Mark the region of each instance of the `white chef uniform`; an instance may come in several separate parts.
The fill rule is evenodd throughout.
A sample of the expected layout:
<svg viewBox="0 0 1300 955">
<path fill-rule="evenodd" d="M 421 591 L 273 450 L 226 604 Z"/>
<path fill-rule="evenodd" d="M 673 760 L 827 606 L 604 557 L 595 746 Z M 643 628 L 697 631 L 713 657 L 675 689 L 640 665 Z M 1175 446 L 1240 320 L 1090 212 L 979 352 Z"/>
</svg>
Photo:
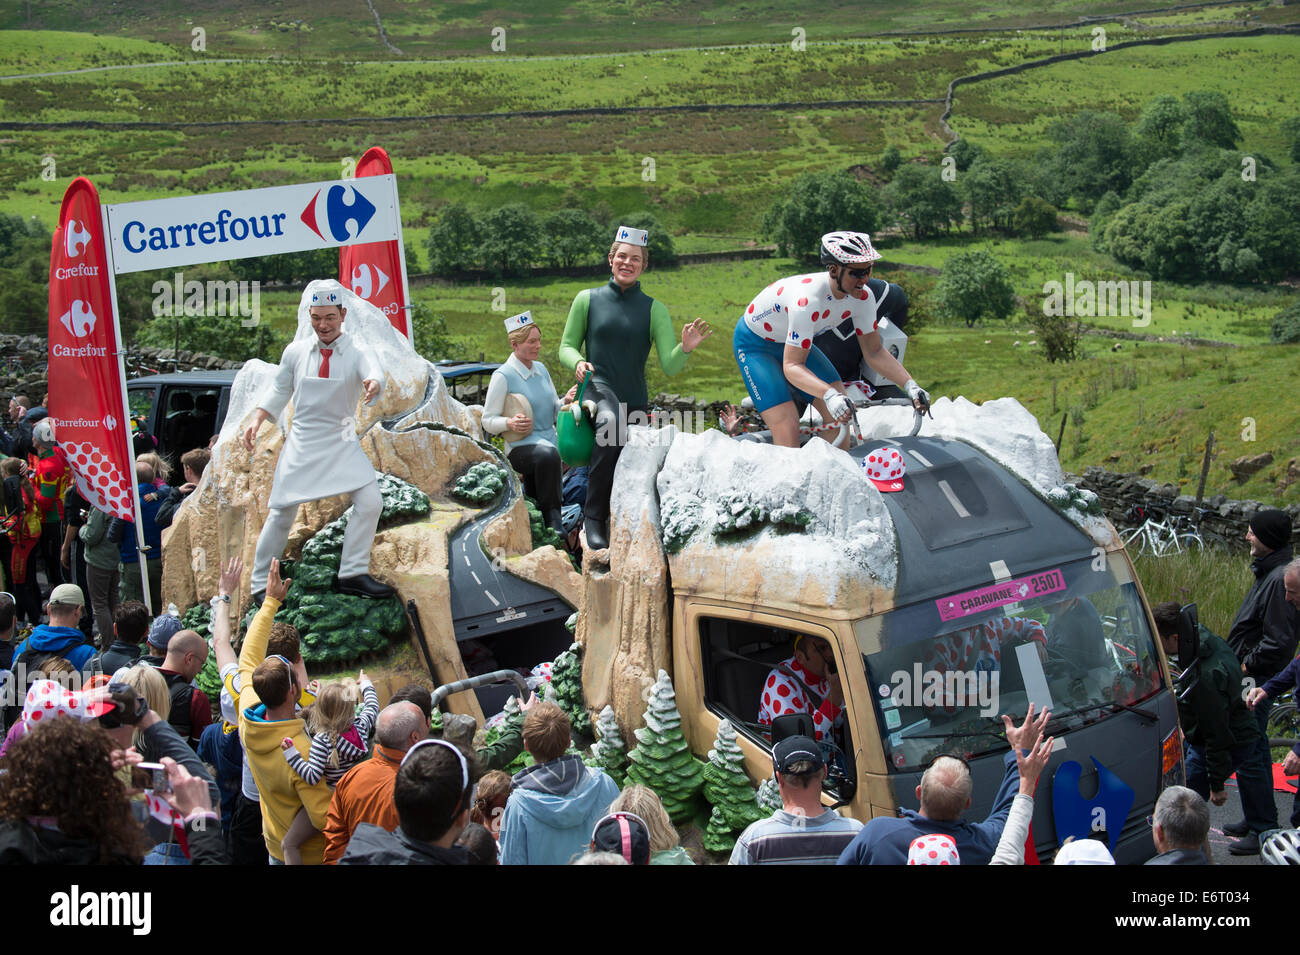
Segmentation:
<svg viewBox="0 0 1300 955">
<path fill-rule="evenodd" d="M 277 420 L 292 396 L 293 416 L 276 468 L 269 503 L 269 513 L 258 539 L 250 585 L 254 593 L 265 589 L 271 560 L 282 555 L 299 504 L 343 493 L 350 493 L 355 510 L 345 531 L 338 577 L 345 578 L 368 574 L 371 547 L 382 505 L 374 468 L 360 447 L 355 426 L 356 407 L 365 379 L 377 382 L 382 393 L 384 377 L 371 352 L 344 331 L 327 347 L 314 335 L 287 345 L 274 381 L 258 405 Z M 327 377 L 319 377 L 323 361 L 322 346 L 330 349 Z"/>
</svg>

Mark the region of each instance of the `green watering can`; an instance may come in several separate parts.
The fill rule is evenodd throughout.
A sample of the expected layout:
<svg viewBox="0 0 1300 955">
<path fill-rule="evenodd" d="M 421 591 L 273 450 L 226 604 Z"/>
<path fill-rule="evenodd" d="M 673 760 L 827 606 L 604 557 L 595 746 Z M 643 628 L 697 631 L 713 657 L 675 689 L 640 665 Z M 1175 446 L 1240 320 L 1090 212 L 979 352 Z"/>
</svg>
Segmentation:
<svg viewBox="0 0 1300 955">
<path fill-rule="evenodd" d="M 595 429 L 591 418 L 582 406 L 585 390 L 592 377 L 592 373 L 588 372 L 580 387 L 575 400 L 569 408 L 559 412 L 556 424 L 558 448 L 562 462 L 571 467 L 584 466 L 590 463 L 595 441 Z"/>
</svg>

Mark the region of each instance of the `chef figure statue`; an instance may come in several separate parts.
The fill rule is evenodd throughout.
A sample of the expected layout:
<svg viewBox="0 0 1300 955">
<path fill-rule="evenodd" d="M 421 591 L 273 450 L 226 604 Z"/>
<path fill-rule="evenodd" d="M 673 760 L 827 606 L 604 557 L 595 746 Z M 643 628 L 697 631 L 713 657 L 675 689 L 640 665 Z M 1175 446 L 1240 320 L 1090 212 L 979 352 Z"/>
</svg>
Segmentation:
<svg viewBox="0 0 1300 955">
<path fill-rule="evenodd" d="M 297 338 L 285 348 L 275 380 L 262 396 L 253 418 L 242 438 L 250 453 L 262 423 L 278 418 L 292 397 L 293 416 L 274 474 L 267 519 L 258 538 L 250 584 L 254 601 L 262 600 L 272 559 L 281 557 L 300 503 L 349 493 L 354 510 L 345 530 L 337 588 L 344 593 L 377 598 L 393 595 L 393 589 L 373 579 L 368 573 L 372 543 L 382 506 L 374 468 L 362 450 L 355 431 L 356 403 L 360 392 L 370 405 L 382 391 L 384 376 L 368 348 L 341 329 L 348 310 L 345 303 L 359 301 L 334 280 L 316 280 L 306 287 L 298 314 L 308 311 L 314 335 Z"/>
</svg>

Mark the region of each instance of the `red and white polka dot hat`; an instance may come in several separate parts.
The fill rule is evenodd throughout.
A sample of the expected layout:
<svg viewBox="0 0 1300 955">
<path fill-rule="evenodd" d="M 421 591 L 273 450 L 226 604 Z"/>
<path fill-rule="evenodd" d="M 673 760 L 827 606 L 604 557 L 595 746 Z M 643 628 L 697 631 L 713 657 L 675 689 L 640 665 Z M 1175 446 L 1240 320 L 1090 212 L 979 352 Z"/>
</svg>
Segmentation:
<svg viewBox="0 0 1300 955">
<path fill-rule="evenodd" d="M 862 459 L 861 465 L 868 479 L 882 492 L 894 492 L 902 490 L 904 486 L 903 479 L 906 469 L 905 462 L 899 450 L 888 447 L 882 447 L 871 451 Z"/>
<path fill-rule="evenodd" d="M 915 838 L 909 845 L 907 865 L 960 865 L 960 859 L 954 840 L 951 836 L 943 834 L 931 834 Z"/>
<path fill-rule="evenodd" d="M 60 716 L 71 715 L 86 720 L 95 718 L 114 709 L 114 704 L 109 700 L 90 701 L 91 691 L 78 692 L 68 689 L 53 680 L 38 680 L 31 684 L 24 702 L 23 719 L 30 730 L 43 721 Z"/>
</svg>

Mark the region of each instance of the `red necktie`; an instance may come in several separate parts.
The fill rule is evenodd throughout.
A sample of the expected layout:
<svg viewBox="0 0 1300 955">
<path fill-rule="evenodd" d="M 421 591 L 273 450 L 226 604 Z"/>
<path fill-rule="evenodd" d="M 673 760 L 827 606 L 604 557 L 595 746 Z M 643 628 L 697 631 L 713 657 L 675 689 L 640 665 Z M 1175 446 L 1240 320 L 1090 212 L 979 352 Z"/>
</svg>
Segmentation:
<svg viewBox="0 0 1300 955">
<path fill-rule="evenodd" d="M 329 360 L 332 354 L 333 349 L 329 348 L 321 348 L 320 352 L 322 359 L 319 370 L 319 377 L 324 378 L 329 378 Z"/>
</svg>

